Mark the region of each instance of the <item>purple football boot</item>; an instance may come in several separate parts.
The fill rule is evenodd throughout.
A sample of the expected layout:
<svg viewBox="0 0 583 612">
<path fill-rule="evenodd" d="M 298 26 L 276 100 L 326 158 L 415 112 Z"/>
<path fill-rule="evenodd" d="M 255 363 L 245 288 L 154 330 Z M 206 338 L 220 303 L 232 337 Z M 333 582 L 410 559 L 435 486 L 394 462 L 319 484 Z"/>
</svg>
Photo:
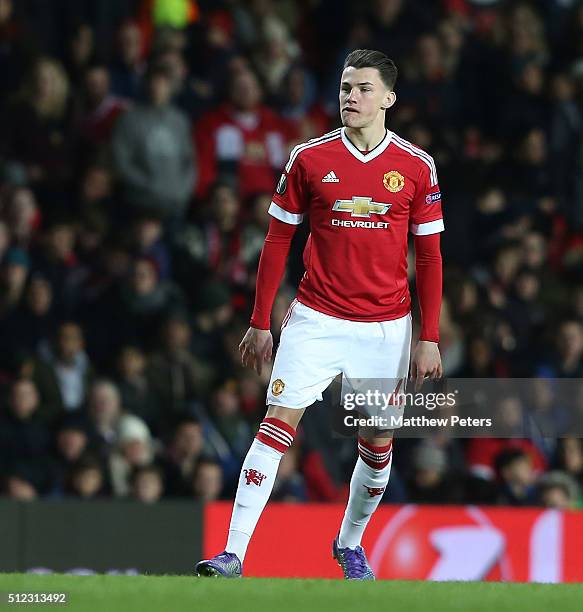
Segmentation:
<svg viewBox="0 0 583 612">
<path fill-rule="evenodd" d="M 236 554 L 226 551 L 208 560 L 202 560 L 195 565 L 195 572 L 197 576 L 206 577 L 242 578 L 242 565 Z"/>
<path fill-rule="evenodd" d="M 370 567 L 364 551 L 362 547 L 358 545 L 355 549 L 347 548 L 340 548 L 338 545 L 338 537 L 334 540 L 332 550 L 334 560 L 335 558 L 343 571 L 345 580 L 375 580 L 374 573 Z"/>
</svg>

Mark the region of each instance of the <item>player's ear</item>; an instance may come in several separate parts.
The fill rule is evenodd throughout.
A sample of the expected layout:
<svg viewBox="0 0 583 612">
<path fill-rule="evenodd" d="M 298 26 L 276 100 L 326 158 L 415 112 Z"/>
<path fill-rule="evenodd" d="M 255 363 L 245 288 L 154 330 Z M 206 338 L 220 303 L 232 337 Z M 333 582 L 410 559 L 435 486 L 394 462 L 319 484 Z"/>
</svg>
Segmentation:
<svg viewBox="0 0 583 612">
<path fill-rule="evenodd" d="M 393 91 L 389 91 L 385 96 L 383 103 L 381 107 L 384 110 L 386 110 L 394 105 L 396 101 L 396 93 Z"/>
</svg>

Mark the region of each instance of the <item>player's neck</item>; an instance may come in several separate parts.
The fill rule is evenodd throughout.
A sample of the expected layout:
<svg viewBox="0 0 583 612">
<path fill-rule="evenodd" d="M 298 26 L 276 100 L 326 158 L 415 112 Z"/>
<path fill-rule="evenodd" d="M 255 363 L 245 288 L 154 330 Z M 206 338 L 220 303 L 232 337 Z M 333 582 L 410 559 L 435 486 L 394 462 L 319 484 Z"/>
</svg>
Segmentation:
<svg viewBox="0 0 583 612">
<path fill-rule="evenodd" d="M 369 151 L 375 148 L 386 136 L 386 130 L 384 123 L 360 128 L 354 128 L 346 127 L 345 130 L 346 135 L 354 145 L 356 147 L 361 151 Z"/>
</svg>

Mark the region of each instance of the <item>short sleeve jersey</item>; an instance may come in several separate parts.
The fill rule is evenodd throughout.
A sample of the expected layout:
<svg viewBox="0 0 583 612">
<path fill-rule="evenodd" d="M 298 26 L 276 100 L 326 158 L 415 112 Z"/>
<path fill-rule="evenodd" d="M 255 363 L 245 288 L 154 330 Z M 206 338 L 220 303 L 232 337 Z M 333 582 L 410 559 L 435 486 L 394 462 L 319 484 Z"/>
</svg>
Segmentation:
<svg viewBox="0 0 583 612">
<path fill-rule="evenodd" d="M 299 224 L 308 214 L 311 232 L 304 252 L 305 273 L 298 289 L 298 300 L 321 312 L 340 318 L 358 321 L 384 321 L 402 317 L 410 311 L 411 303 L 408 286 L 407 267 L 408 231 L 419 236 L 444 231 L 440 192 L 434 160 L 430 155 L 392 132 L 387 131 L 384 139 L 373 149 L 365 153 L 359 151 L 341 128 L 294 148 L 276 189 L 269 211 L 272 216 L 286 223 Z"/>
</svg>

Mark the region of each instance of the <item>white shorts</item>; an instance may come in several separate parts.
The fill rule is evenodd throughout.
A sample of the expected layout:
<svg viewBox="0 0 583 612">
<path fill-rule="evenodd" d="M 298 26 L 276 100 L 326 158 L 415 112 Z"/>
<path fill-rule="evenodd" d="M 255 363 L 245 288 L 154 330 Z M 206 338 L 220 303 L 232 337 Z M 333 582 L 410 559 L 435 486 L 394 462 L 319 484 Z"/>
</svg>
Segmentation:
<svg viewBox="0 0 583 612">
<path fill-rule="evenodd" d="M 359 379 L 375 379 L 387 381 L 391 393 L 395 388 L 394 382 L 408 378 L 411 340 L 411 314 L 406 315 L 398 319 L 382 322 L 357 322 L 329 316 L 304 305 L 296 299 L 292 303 L 283 324 L 279 346 L 275 358 L 266 400 L 268 404 L 300 409 L 322 400 L 322 393 L 340 373 L 356 391 L 360 384 Z"/>
</svg>

